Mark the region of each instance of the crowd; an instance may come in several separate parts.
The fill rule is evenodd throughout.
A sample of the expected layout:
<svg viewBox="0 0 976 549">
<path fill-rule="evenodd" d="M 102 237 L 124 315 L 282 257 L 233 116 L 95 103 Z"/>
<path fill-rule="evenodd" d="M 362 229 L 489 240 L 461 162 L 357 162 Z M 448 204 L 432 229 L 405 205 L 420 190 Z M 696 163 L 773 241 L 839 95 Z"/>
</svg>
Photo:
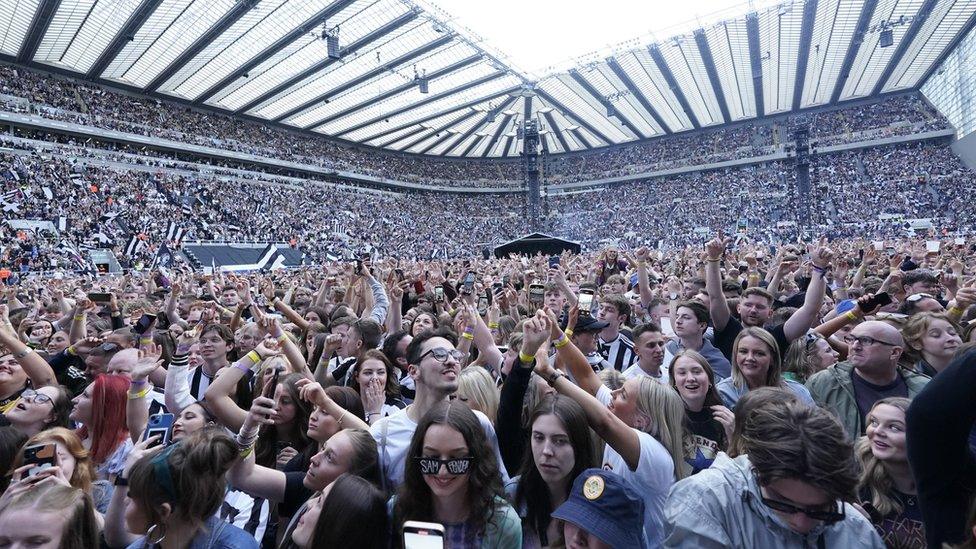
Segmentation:
<svg viewBox="0 0 976 549">
<path fill-rule="evenodd" d="M 541 229 L 581 244 L 583 251 L 488 258 L 485 250 L 531 231 L 524 193 L 464 194 L 382 191 L 118 147 L 110 151 L 68 137 L 13 133 L 0 138 L 0 547 L 201 549 L 350 547 L 457 548 L 809 547 L 976 548 L 976 220 L 973 176 L 940 140 L 811 156 L 809 191 L 801 194 L 793 164 L 779 160 L 544 195 Z M 348 146 L 69 80 L 0 64 L 0 103 L 8 110 L 371 175 L 442 184 L 519 185 L 518 163 L 411 157 Z M 818 146 L 942 129 L 947 122 L 916 95 L 807 116 L 787 117 L 545 160 L 545 182 L 566 183 L 771 154 L 803 123 Z M 204 275 L 177 253 L 190 240 L 290 243 L 308 259 L 300 268 Z M 122 274 L 96 274 L 85 256 L 108 249 L 122 262 Z M 152 266 L 165 245 L 178 256 L 167 269 Z"/>
<path fill-rule="evenodd" d="M 216 113 L 200 111 L 57 76 L 38 73 L 23 68 L 0 64 L 0 104 L 7 110 L 32 113 L 47 118 L 246 153 L 320 167 L 411 182 L 430 183 L 445 186 L 517 187 L 522 184 L 520 161 L 455 159 L 426 156 L 403 155 L 348 145 L 303 134 L 296 140 L 296 134 L 279 127 L 246 122 Z M 948 128 L 948 122 L 917 95 L 907 95 L 808 116 L 790 116 L 762 123 L 748 123 L 685 135 L 679 134 L 642 143 L 617 146 L 581 154 L 550 156 L 544 164 L 544 178 L 551 183 L 577 182 L 772 154 L 788 143 L 797 124 L 807 124 L 816 147 Z"/>
<path fill-rule="evenodd" d="M 431 193 L 379 193 L 333 184 L 238 170 L 201 171 L 197 165 L 104 151 L 85 157 L 85 147 L 47 143 L 42 147 L 11 141 L 6 153 L 0 151 L 0 189 L 3 193 L 6 219 L 49 220 L 66 219 L 65 229 L 57 234 L 41 234 L 4 224 L 0 230 L 4 261 L 26 271 L 43 271 L 70 265 L 72 259 L 60 252 L 65 241 L 72 249 L 110 248 L 126 267 L 150 260 L 174 224 L 182 230 L 182 240 L 213 240 L 255 242 L 292 242 L 314 265 L 372 244 L 381 255 L 403 258 L 458 257 L 474 254 L 528 233 L 524 195 L 519 193 L 478 195 Z M 552 193 L 543 198 L 542 231 L 582 243 L 585 249 L 595 249 L 609 242 L 632 247 L 649 242 L 662 249 L 679 249 L 704 242 L 704 231 L 716 227 L 737 228 L 753 239 L 772 243 L 791 240 L 805 233 L 841 237 L 868 236 L 884 239 L 911 234 L 905 224 L 916 219 L 928 220 L 932 228 L 956 233 L 972 227 L 976 217 L 965 198 L 975 193 L 971 174 L 942 142 L 928 142 L 814 156 L 810 171 L 811 191 L 806 197 L 798 195 L 794 166 L 784 161 L 631 182 L 574 193 Z M 809 209 L 810 223 L 804 228 L 796 224 L 802 204 Z M 133 235 L 146 245 L 129 247 Z"/>
<path fill-rule="evenodd" d="M 488 260 L 454 252 L 440 260 L 359 257 L 295 270 L 203 275 L 181 265 L 167 271 L 130 271 L 122 275 L 3 278 L 0 312 L 0 547 L 498 547 L 914 547 L 974 547 L 976 414 L 976 239 L 954 236 L 876 241 L 851 238 L 776 245 L 717 232 L 702 246 L 673 250 L 610 246 L 578 255 L 518 255 Z M 181 183 L 143 184 L 144 209 L 168 189 L 186 193 Z"/>
</svg>

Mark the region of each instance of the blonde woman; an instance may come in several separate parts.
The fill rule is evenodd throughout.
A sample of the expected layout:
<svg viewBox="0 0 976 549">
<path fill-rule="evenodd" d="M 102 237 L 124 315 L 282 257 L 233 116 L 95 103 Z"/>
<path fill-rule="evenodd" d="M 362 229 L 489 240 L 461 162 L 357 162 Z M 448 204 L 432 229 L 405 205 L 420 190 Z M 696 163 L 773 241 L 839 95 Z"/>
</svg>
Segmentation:
<svg viewBox="0 0 976 549">
<path fill-rule="evenodd" d="M 782 378 L 778 348 L 775 338 L 766 330 L 756 327 L 747 327 L 740 332 L 733 343 L 732 372 L 731 376 L 718 382 L 716 386 L 725 406 L 732 410 L 741 396 L 754 389 L 761 387 L 784 387 L 794 392 L 801 401 L 810 405 L 816 405 L 805 385 Z"/>
<path fill-rule="evenodd" d="M 909 399 L 901 397 L 889 397 L 876 402 L 867 416 L 866 435 L 859 440 L 856 447 L 856 454 L 861 466 L 858 494 L 862 507 L 868 512 L 877 531 L 888 547 L 925 547 L 924 525 L 917 499 L 917 491 L 908 460 L 906 437 L 906 412 L 910 403 Z"/>
<path fill-rule="evenodd" d="M 910 317 L 902 328 L 902 334 L 906 344 L 906 354 L 909 359 L 915 361 L 914 367 L 916 372 L 932 377 L 946 368 L 963 341 L 960 335 L 961 331 L 954 321 L 945 313 L 921 312 Z"/>
<path fill-rule="evenodd" d="M 839 353 L 831 347 L 827 340 L 820 333 L 812 332 L 792 342 L 785 353 L 783 364 L 783 379 L 800 383 L 805 383 L 810 376 L 837 363 L 839 358 Z"/>
<path fill-rule="evenodd" d="M 471 365 L 461 370 L 458 382 L 458 387 L 455 397 L 473 410 L 484 413 L 494 425 L 495 423 L 500 401 L 499 391 L 495 382 L 490 373 L 484 367 Z"/>
<path fill-rule="evenodd" d="M 686 446 L 692 442 L 685 428 L 685 408 L 681 397 L 672 389 L 646 376 L 639 376 L 626 381 L 621 389 L 613 391 L 603 385 L 585 357 L 559 329 L 555 319 L 542 313 L 525 323 L 523 349 L 519 359 L 523 363 L 529 357 L 535 360 L 535 372 L 560 394 L 570 397 L 583 407 L 591 428 L 607 442 L 602 459 L 603 468 L 618 474 L 642 496 L 645 504 L 644 531 L 646 547 L 660 547 L 664 534 L 663 508 L 670 489 L 675 481 L 686 477 L 689 471 L 684 460 Z M 550 363 L 544 345 L 550 337 L 554 338 L 558 363 L 566 366 L 579 385 L 573 383 Z"/>
</svg>

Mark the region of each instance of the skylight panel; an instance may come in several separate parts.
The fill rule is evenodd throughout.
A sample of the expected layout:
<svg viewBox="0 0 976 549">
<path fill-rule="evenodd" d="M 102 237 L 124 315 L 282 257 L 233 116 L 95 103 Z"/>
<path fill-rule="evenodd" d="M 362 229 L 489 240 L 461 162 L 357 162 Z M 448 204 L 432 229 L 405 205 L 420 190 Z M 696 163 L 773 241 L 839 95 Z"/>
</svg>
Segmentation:
<svg viewBox="0 0 976 549">
<path fill-rule="evenodd" d="M 689 35 L 682 35 L 659 44 L 659 49 L 692 110 L 702 126 L 706 126 L 722 122 L 721 112 L 699 51 L 693 37 Z"/>
<path fill-rule="evenodd" d="M 250 71 L 248 79 L 244 79 L 230 89 L 216 95 L 208 102 L 237 111 L 282 83 L 305 72 L 315 65 L 329 59 L 326 44 L 318 34 L 310 33 L 279 54 Z M 364 0 L 351 4 L 330 20 L 329 25 L 340 25 L 340 46 L 346 47 L 360 40 L 371 32 L 407 13 L 408 9 L 396 0 L 383 0 L 375 3 Z M 376 47 L 376 43 L 372 43 L 355 52 L 346 52 L 342 62 L 347 62 L 363 55 L 369 55 L 372 48 Z M 419 24 L 412 21 L 387 36 L 396 37 Z M 326 70 L 333 69 L 341 63 L 333 62 Z"/>
<path fill-rule="evenodd" d="M 275 118 L 297 107 L 329 90 L 361 76 L 368 72 L 395 62 L 399 57 L 421 48 L 443 36 L 434 30 L 430 24 L 419 21 L 417 25 L 413 25 L 410 31 L 397 35 L 391 35 L 377 43 L 370 54 L 360 55 L 332 65 L 326 69 L 306 79 L 264 105 L 252 110 L 256 115 L 267 118 Z M 394 68 L 401 69 L 402 65 Z"/>
<path fill-rule="evenodd" d="M 405 64 L 393 67 L 381 63 L 370 68 L 370 70 L 385 69 L 382 74 L 336 96 L 328 98 L 328 103 L 322 103 L 288 120 L 288 123 L 301 127 L 312 125 L 354 105 L 363 105 L 372 98 L 376 98 L 389 91 L 406 87 L 406 90 L 384 101 L 376 101 L 371 105 L 364 106 L 359 112 L 366 112 L 384 104 L 389 111 L 407 104 L 414 96 L 410 93 L 415 91 L 418 96 L 423 96 L 416 85 L 414 68 L 419 72 L 433 73 L 463 58 L 468 57 L 477 52 L 471 46 L 460 42 L 452 42 Z M 429 95 L 451 89 L 460 84 L 496 71 L 486 64 L 467 66 L 458 71 L 429 80 Z"/>
<path fill-rule="evenodd" d="M 341 136 L 346 139 L 361 141 L 386 130 L 400 125 L 411 125 L 417 123 L 423 119 L 485 96 L 498 93 L 517 85 L 520 81 L 512 75 L 506 75 L 501 77 L 415 108 L 411 108 L 401 113 L 368 120 L 364 120 L 360 124 L 376 120 L 364 127 Z M 502 102 L 505 98 L 499 98 L 492 102 L 496 105 Z M 315 131 L 322 131 L 321 127 Z"/>
<path fill-rule="evenodd" d="M 160 87 L 160 91 L 192 99 L 234 71 L 249 59 L 269 46 L 330 4 L 333 0 L 264 0 L 238 20 L 178 71 Z"/>
<path fill-rule="evenodd" d="M 860 15 L 864 5 L 864 0 L 820 0 L 818 7 L 811 43 L 801 102 L 801 108 L 825 104 L 830 101 L 848 50 L 854 37 Z"/>
<path fill-rule="evenodd" d="M 646 48 L 640 48 L 617 57 L 620 66 L 662 118 L 672 131 L 679 131 L 685 129 L 693 129 L 690 120 L 679 104 L 676 97 L 657 67 Z"/>
<path fill-rule="evenodd" d="M 629 133 L 613 124 L 607 119 L 606 114 L 582 97 L 582 90 L 576 92 L 576 85 L 568 75 L 556 75 L 541 82 L 539 86 L 572 112 L 564 113 L 567 117 L 585 121 L 593 126 L 611 140 L 610 144 L 633 140 Z M 602 143 L 603 139 L 597 140 Z"/>
<path fill-rule="evenodd" d="M 72 3 L 62 2 L 54 17 L 34 56 L 35 61 L 59 66 L 80 72 L 87 72 L 116 35 L 139 4 L 139 0 L 121 0 L 117 2 L 96 2 L 84 1 Z"/>
<path fill-rule="evenodd" d="M 754 89 L 746 23 L 744 17 L 705 29 L 705 34 L 732 120 L 756 117 Z"/>
<path fill-rule="evenodd" d="M 907 18 L 914 17 L 925 0 L 880 0 L 872 20 L 872 29 L 867 34 L 856 58 L 849 77 L 840 96 L 841 100 L 863 97 L 870 95 L 910 26 L 909 24 L 897 25 L 892 28 L 894 42 L 893 46 L 882 48 L 879 43 L 880 31 L 877 24 L 881 21 L 896 21 L 903 16 Z"/>
<path fill-rule="evenodd" d="M 646 114 L 631 91 L 620 81 L 605 62 L 600 62 L 591 70 L 580 71 L 581 75 L 599 92 L 604 99 L 608 98 L 612 106 L 631 123 L 637 127 L 641 134 L 637 138 L 644 138 L 662 134 L 663 131 L 650 115 Z"/>
<path fill-rule="evenodd" d="M 34 14 L 39 4 L 39 0 L 24 0 L 16 2 L 0 2 L 0 54 L 16 56 L 29 29 Z"/>
<path fill-rule="evenodd" d="M 173 0 L 162 3 L 136 34 L 133 41 L 129 42 L 101 76 L 140 87 L 146 86 L 187 48 L 235 5 L 235 0 Z"/>
<path fill-rule="evenodd" d="M 919 81 L 951 44 L 956 37 L 964 28 L 976 9 L 976 0 L 943 0 L 936 7 L 924 23 L 916 37 L 884 86 L 882 92 L 911 88 L 920 85 Z"/>
</svg>

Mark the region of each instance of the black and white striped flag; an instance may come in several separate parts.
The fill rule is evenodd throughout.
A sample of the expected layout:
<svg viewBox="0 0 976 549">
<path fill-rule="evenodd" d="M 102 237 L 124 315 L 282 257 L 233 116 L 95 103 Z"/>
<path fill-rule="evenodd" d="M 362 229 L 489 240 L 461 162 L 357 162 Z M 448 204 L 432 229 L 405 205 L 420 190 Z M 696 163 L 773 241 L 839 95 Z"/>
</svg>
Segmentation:
<svg viewBox="0 0 976 549">
<path fill-rule="evenodd" d="M 145 241 L 141 240 L 138 235 L 133 235 L 129 240 L 126 246 L 125 251 L 125 255 L 130 257 L 134 255 L 143 249 L 146 245 Z"/>
<path fill-rule="evenodd" d="M 186 230 L 178 226 L 176 222 L 170 221 L 167 228 L 166 240 L 169 241 L 181 242 Z"/>
</svg>

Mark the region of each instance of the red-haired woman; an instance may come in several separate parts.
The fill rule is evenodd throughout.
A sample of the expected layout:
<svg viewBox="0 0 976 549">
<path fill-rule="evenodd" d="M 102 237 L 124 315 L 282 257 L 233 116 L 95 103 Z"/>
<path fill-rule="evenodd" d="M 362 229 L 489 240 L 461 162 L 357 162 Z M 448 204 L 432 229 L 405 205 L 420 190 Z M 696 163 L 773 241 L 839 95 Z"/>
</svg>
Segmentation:
<svg viewBox="0 0 976 549">
<path fill-rule="evenodd" d="M 82 424 L 77 433 L 90 453 L 92 461 L 96 469 L 96 478 L 103 480 L 112 480 L 122 469 L 132 444 L 126 424 L 126 405 L 130 382 L 128 378 L 120 375 L 103 375 L 98 376 L 82 393 L 73 399 L 74 408 L 68 418 Z"/>
</svg>

